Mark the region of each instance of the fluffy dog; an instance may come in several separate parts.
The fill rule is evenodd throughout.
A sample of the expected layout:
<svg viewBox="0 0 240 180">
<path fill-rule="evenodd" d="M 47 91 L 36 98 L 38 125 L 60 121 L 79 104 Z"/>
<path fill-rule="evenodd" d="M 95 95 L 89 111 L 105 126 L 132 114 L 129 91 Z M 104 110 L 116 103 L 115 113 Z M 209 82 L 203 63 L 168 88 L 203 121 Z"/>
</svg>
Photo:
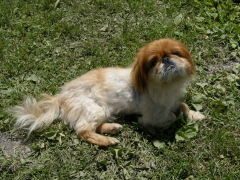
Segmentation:
<svg viewBox="0 0 240 180">
<path fill-rule="evenodd" d="M 176 119 L 175 113 L 180 109 L 185 117 L 197 121 L 206 118 L 201 113 L 190 110 L 186 104 L 179 101 L 184 95 L 186 86 L 195 73 L 195 69 L 189 53 L 186 47 L 179 41 L 172 39 L 161 39 L 152 42 L 141 48 L 136 57 L 136 60 L 133 66 L 128 68 L 101 68 L 90 71 L 78 78 L 64 85 L 61 92 L 55 96 L 43 95 L 44 97 L 41 101 L 37 102 L 34 98 L 27 97 L 22 106 L 16 106 L 13 111 L 16 118 L 16 124 L 17 128 L 28 128 L 29 134 L 33 131 L 49 127 L 55 118 L 60 118 L 67 124 L 76 131 L 79 137 L 87 142 L 102 146 L 116 145 L 119 141 L 115 138 L 99 135 L 104 133 L 117 134 L 122 128 L 121 124 L 114 123 L 107 123 L 108 119 L 117 114 L 142 114 L 138 119 L 138 122 L 149 129 L 150 127 L 167 129 Z"/>
</svg>

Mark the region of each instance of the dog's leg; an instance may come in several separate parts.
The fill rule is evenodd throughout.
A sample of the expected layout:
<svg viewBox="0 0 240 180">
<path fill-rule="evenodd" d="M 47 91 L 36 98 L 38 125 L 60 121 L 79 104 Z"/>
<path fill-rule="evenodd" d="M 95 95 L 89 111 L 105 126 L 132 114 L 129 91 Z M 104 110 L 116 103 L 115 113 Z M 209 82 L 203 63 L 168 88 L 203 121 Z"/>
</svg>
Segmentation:
<svg viewBox="0 0 240 180">
<path fill-rule="evenodd" d="M 108 137 L 98 134 L 93 131 L 85 131 L 87 130 L 83 131 L 79 130 L 78 133 L 78 134 L 82 140 L 86 141 L 87 142 L 101 146 L 110 146 L 118 144 L 119 142 L 116 138 Z"/>
<path fill-rule="evenodd" d="M 115 123 L 102 123 L 102 124 L 98 126 L 96 131 L 99 133 L 103 134 L 104 133 L 111 134 L 115 134 L 119 133 L 122 129 L 122 125 Z"/>
<path fill-rule="evenodd" d="M 181 111 L 183 112 L 184 118 L 186 118 L 196 121 L 201 121 L 206 118 L 205 117 L 205 116 L 198 111 L 194 111 L 189 109 L 188 105 L 184 103 L 181 103 L 180 106 Z"/>
<path fill-rule="evenodd" d="M 82 131 L 80 130 L 78 134 L 84 140 L 90 143 L 95 144 L 101 146 L 110 146 L 118 144 L 119 142 L 116 138 L 108 137 L 101 135 L 98 134 L 94 132 L 88 131 Z M 114 123 L 102 123 L 97 127 L 96 132 L 101 133 L 117 134 L 120 130 L 121 132 L 122 127 L 120 124 Z"/>
<path fill-rule="evenodd" d="M 75 130 L 77 131 L 79 137 L 83 140 L 87 142 L 101 146 L 110 146 L 115 145 L 120 142 L 115 138 L 104 136 L 96 133 L 112 133 L 112 134 L 116 133 L 122 129 L 122 126 L 114 123 L 113 124 L 109 123 L 102 123 L 109 117 L 105 115 L 107 114 L 102 107 L 98 105 L 91 102 L 89 106 L 85 106 L 85 107 L 81 113 L 77 122 L 75 126 Z"/>
</svg>

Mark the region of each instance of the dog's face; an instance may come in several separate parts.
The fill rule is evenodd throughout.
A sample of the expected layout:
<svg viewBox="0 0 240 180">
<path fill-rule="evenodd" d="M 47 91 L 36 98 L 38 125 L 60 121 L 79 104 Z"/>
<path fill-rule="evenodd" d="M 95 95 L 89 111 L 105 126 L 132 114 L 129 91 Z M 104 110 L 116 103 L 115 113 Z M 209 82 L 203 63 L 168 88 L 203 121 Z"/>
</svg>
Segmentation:
<svg viewBox="0 0 240 180">
<path fill-rule="evenodd" d="M 194 66 L 189 53 L 186 47 L 180 42 L 176 40 L 172 39 L 161 39 L 152 42 L 146 45 L 145 47 L 141 48 L 137 55 L 135 64 L 134 64 L 132 72 L 132 81 L 135 88 L 142 92 L 146 91 L 146 86 L 150 84 L 154 86 L 161 86 L 162 84 L 166 84 L 185 78 L 189 77 L 195 73 Z"/>
</svg>

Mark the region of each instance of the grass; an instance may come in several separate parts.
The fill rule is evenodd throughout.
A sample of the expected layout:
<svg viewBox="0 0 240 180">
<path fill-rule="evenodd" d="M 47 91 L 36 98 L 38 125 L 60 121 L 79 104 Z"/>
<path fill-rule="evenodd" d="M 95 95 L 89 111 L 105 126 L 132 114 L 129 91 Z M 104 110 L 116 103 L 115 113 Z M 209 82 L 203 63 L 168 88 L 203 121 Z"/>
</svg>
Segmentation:
<svg viewBox="0 0 240 180">
<path fill-rule="evenodd" d="M 21 132 L 12 132 L 14 122 L 12 116 L 5 111 L 20 103 L 23 98 L 29 94 L 38 97 L 40 93 L 56 94 L 63 84 L 96 67 L 121 66 L 125 67 L 131 65 L 137 50 L 148 42 L 165 37 L 179 39 L 190 49 L 197 69 L 197 77 L 188 89 L 185 100 L 192 108 L 203 112 L 207 117 L 205 121 L 198 123 L 186 122 L 181 119 L 167 131 L 159 131 L 155 136 L 148 133 L 134 121 L 127 121 L 135 117 L 119 118 L 124 127 L 122 133 L 116 136 L 120 141 L 119 145 L 108 148 L 104 148 L 89 144 L 78 139 L 74 132 L 58 120 L 49 128 L 43 132 L 32 134 L 26 144 L 32 149 L 30 155 L 26 156 L 17 151 L 13 156 L 6 156 L 2 147 L 0 158 L 1 162 L 0 169 L 2 179 L 227 179 L 240 179 L 240 142 L 239 137 L 240 81 L 239 77 L 240 71 L 240 30 L 239 25 L 240 7 L 239 3 L 230 1 L 208 0 L 159 1 L 153 0 L 148 1 L 126 0 L 88 0 L 84 1 L 72 0 L 43 0 L 21 1 L 17 0 L 7 1 L 2 0 L 0 4 L 0 57 L 1 63 L 0 88 L 0 128 L 1 134 L 21 138 L 27 133 Z"/>
</svg>

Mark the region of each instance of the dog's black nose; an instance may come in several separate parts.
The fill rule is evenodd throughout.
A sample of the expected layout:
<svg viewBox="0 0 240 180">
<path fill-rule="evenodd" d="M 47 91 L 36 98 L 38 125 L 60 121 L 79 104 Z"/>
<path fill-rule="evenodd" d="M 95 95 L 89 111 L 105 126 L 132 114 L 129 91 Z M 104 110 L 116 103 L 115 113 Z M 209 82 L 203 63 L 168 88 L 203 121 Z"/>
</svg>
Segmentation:
<svg viewBox="0 0 240 180">
<path fill-rule="evenodd" d="M 170 62 L 170 58 L 168 57 L 164 57 L 162 62 L 168 64 Z"/>
</svg>

